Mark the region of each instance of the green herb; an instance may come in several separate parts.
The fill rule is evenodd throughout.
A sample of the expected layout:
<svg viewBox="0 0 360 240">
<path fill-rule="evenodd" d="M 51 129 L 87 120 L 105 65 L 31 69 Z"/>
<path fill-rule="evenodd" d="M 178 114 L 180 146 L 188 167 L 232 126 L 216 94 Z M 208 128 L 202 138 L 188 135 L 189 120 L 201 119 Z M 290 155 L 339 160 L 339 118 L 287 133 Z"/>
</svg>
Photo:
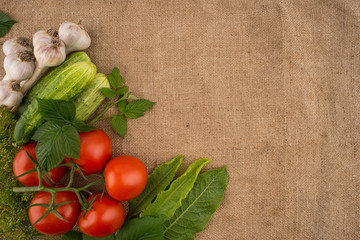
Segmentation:
<svg viewBox="0 0 360 240">
<path fill-rule="evenodd" d="M 220 168 L 220 169 L 208 171 L 200 175 L 197 179 L 192 189 L 186 198 L 182 202 L 182 206 L 178 208 L 172 218 L 164 223 L 164 238 L 170 240 L 181 240 L 194 239 L 196 233 L 202 231 L 209 221 L 212 215 L 216 210 L 220 204 L 223 198 L 227 183 L 227 172 L 226 168 Z"/>
<path fill-rule="evenodd" d="M 17 21 L 9 19 L 5 14 L 4 12 L 0 11 L 0 37 L 4 37 L 6 35 L 13 25 L 13 24 L 17 23 Z"/>
<path fill-rule="evenodd" d="M 115 240 L 115 235 L 113 234 L 109 236 L 100 238 L 96 238 L 88 236 L 84 234 L 83 235 L 83 240 Z"/>
<path fill-rule="evenodd" d="M 65 233 L 62 238 L 62 240 L 82 240 L 83 238 L 83 234 L 81 232 L 75 231 L 70 231 L 66 233 Z"/>
<path fill-rule="evenodd" d="M 90 131 L 96 128 L 87 125 L 82 121 L 75 119 L 76 110 L 75 105 L 71 102 L 67 102 L 62 100 L 42 99 L 37 99 L 39 111 L 43 118 L 47 121 L 38 128 L 32 137 L 33 140 L 38 141 L 36 151 L 37 159 L 41 168 L 47 171 L 59 165 L 64 160 L 65 155 L 71 158 L 78 159 L 80 150 L 80 138 L 78 132 Z"/>
<path fill-rule="evenodd" d="M 0 235 L 2 239 L 30 239 L 37 234 L 36 230 L 33 228 L 28 220 L 28 207 L 34 194 L 32 193 L 21 194 L 12 192 L 12 188 L 16 186 L 17 182 L 15 178 L 13 178 L 12 167 L 13 160 L 16 154 L 20 150 L 20 146 L 16 145 L 13 136 L 14 127 L 16 122 L 15 115 L 2 107 L 0 109 L 0 183 Z"/>
<path fill-rule="evenodd" d="M 170 161 L 157 166 L 149 176 L 146 186 L 143 192 L 135 198 L 129 201 L 130 207 L 129 214 L 128 212 L 128 217 L 133 217 L 137 215 L 147 207 L 151 203 L 158 193 L 164 190 L 170 183 L 173 179 L 177 170 L 181 164 L 183 159 L 183 155 L 179 155 Z"/>
<path fill-rule="evenodd" d="M 97 116 L 88 123 L 91 124 L 97 121 L 110 118 L 112 119 L 112 126 L 115 131 L 123 138 L 124 138 L 127 132 L 127 119 L 135 119 L 144 116 L 144 113 L 156 103 L 145 99 L 140 99 L 135 96 L 132 92 L 128 92 L 128 87 L 123 85 L 124 81 L 122 76 L 120 75 L 120 71 L 118 68 L 114 68 L 111 74 L 107 76 L 109 81 L 112 88 L 104 88 L 100 89 L 102 94 L 109 99 L 108 103 L 104 110 Z M 111 117 L 107 117 L 103 118 L 102 117 L 109 109 L 116 105 L 118 106 L 119 113 Z"/>
<path fill-rule="evenodd" d="M 196 179 L 201 169 L 204 165 L 211 160 L 205 159 L 199 159 L 189 166 L 186 172 L 178 178 L 170 185 L 169 189 L 163 191 L 159 193 L 154 202 L 149 205 L 140 215 L 141 218 L 147 216 L 152 216 L 164 218 L 166 220 L 172 217 L 177 208 L 181 206 L 181 202 L 187 195 L 193 186 Z"/>
<path fill-rule="evenodd" d="M 136 219 L 135 219 L 125 222 L 124 226 L 115 234 L 117 240 L 163 240 L 163 221 L 161 218 L 147 217 L 146 218 Z"/>
</svg>

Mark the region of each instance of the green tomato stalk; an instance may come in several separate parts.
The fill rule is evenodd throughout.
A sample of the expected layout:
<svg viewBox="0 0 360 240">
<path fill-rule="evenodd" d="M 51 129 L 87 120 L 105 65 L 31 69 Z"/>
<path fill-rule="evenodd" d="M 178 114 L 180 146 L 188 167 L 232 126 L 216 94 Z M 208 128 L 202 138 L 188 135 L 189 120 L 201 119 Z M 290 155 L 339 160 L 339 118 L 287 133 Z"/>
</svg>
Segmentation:
<svg viewBox="0 0 360 240">
<path fill-rule="evenodd" d="M 62 164 L 58 166 L 71 166 L 70 176 L 68 184 L 64 187 L 47 187 L 42 184 L 42 181 L 39 180 L 39 185 L 32 187 L 14 187 L 13 192 L 17 193 L 24 192 L 22 193 L 44 191 L 50 193 L 52 198 L 48 205 L 44 204 L 36 204 L 30 205 L 30 207 L 37 206 L 41 206 L 47 209 L 45 213 L 34 223 L 34 225 L 40 221 L 47 216 L 50 212 L 62 220 L 64 220 L 61 216 L 55 209 L 59 207 L 70 202 L 66 202 L 55 204 L 55 196 L 57 192 L 61 192 L 66 191 L 74 192 L 78 198 L 79 202 L 84 210 L 85 210 L 83 214 L 90 209 L 91 205 L 87 202 L 83 192 L 90 192 L 88 189 L 92 186 L 98 184 L 104 183 L 104 179 L 102 178 L 92 182 L 82 187 L 76 188 L 72 186 L 76 170 L 86 179 L 78 165 L 70 160 L 69 159 L 70 163 Z M 34 164 L 39 176 L 42 176 L 42 179 L 46 181 L 50 186 L 55 183 L 49 181 L 52 181 L 50 177 L 47 172 L 43 170 L 34 158 L 27 152 L 28 156 Z M 16 177 L 18 178 L 27 174 L 35 170 L 32 169 Z"/>
</svg>

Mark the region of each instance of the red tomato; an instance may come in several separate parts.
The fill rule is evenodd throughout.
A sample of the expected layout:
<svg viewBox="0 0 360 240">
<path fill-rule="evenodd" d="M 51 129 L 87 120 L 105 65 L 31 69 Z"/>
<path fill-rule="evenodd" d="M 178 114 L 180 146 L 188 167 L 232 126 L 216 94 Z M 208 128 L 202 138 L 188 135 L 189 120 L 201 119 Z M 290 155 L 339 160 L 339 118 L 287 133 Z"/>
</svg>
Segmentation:
<svg viewBox="0 0 360 240">
<path fill-rule="evenodd" d="M 133 156 L 119 156 L 112 159 L 109 162 L 106 166 L 104 172 L 106 188 L 108 193 L 111 197 L 120 201 L 126 201 L 134 198 L 142 192 L 146 186 L 148 175 L 145 165 L 138 159 Z"/>
<path fill-rule="evenodd" d="M 75 224 L 77 220 L 80 209 L 80 204 L 76 195 L 74 192 L 66 191 L 62 192 L 57 192 L 55 196 L 55 204 L 65 202 L 72 201 L 72 203 L 69 203 L 56 208 L 57 212 L 69 222 L 67 222 L 60 219 L 52 213 L 50 213 L 43 219 L 33 226 L 38 231 L 44 234 L 51 235 L 57 235 L 62 234 L 72 229 Z M 29 218 L 32 225 L 46 212 L 46 208 L 39 206 L 29 207 Z M 51 194 L 48 192 L 38 192 L 34 197 L 31 204 L 49 204 L 51 200 Z"/>
<path fill-rule="evenodd" d="M 15 176 L 18 176 L 36 167 L 28 156 L 26 151 L 36 160 L 35 148 L 38 142 L 30 142 L 23 147 L 16 155 L 13 162 L 13 172 Z M 25 186 L 38 186 L 39 182 L 38 172 L 32 172 L 16 179 Z M 51 169 L 48 173 L 54 182 L 58 182 L 63 176 L 65 172 L 65 167 L 56 167 L 58 168 Z M 48 186 L 48 184 L 42 179 L 43 186 Z"/>
<path fill-rule="evenodd" d="M 112 144 L 108 135 L 104 131 L 97 129 L 89 132 L 85 132 L 79 133 L 81 142 L 79 160 L 71 159 L 73 161 L 78 164 L 85 175 L 96 173 L 102 170 L 105 166 L 108 161 L 111 157 L 112 153 Z M 65 159 L 66 163 L 68 161 Z"/>
<path fill-rule="evenodd" d="M 101 193 L 99 193 L 89 197 L 88 200 L 89 203 L 95 196 L 96 198 L 92 205 L 90 210 L 84 214 L 84 216 L 79 219 L 78 224 L 81 231 L 85 234 L 92 237 L 105 237 L 114 233 L 122 226 L 125 220 L 125 210 L 121 202 L 115 200 L 105 194 L 101 198 Z M 82 213 L 81 211 L 80 217 Z"/>
</svg>

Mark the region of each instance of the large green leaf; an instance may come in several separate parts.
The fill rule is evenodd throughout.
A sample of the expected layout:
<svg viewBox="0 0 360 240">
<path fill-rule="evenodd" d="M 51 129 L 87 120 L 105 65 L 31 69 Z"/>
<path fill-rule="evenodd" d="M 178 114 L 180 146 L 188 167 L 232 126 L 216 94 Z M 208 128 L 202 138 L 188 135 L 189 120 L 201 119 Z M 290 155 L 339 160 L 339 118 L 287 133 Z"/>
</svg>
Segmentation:
<svg viewBox="0 0 360 240">
<path fill-rule="evenodd" d="M 227 172 L 226 167 L 205 172 L 198 177 L 192 189 L 188 195 L 182 202 L 182 206 L 178 208 L 172 218 L 164 222 L 164 238 L 170 240 L 191 240 L 195 239 L 195 233 L 202 231 L 209 221 L 211 217 L 222 201 L 227 184 Z"/>
<path fill-rule="evenodd" d="M 124 226 L 121 227 L 115 235 L 117 240 L 163 240 L 163 220 L 159 218 L 147 217 L 138 220 L 138 218 L 125 222 Z"/>
<path fill-rule="evenodd" d="M 52 129 L 48 128 L 48 131 L 40 136 L 39 140 L 35 150 L 38 162 L 43 169 L 47 171 L 54 168 L 62 162 L 66 154 L 68 157 L 77 159 L 79 158 L 80 144 L 80 139 L 79 135 L 77 131 L 72 125 L 68 125 L 61 126 L 54 124 L 48 127 L 53 127 Z"/>
<path fill-rule="evenodd" d="M 183 159 L 183 155 L 179 155 L 170 161 L 162 164 L 155 168 L 148 178 L 147 184 L 143 192 L 134 199 L 130 200 L 130 208 L 128 216 L 131 217 L 138 215 L 141 211 L 145 209 L 157 195 L 157 194 L 165 189 L 170 183 L 173 179 L 177 170 L 181 164 Z"/>
<path fill-rule="evenodd" d="M 83 240 L 83 236 L 82 238 L 83 234 L 81 232 L 75 231 L 70 231 L 66 233 L 65 233 L 62 238 L 62 240 Z"/>
<path fill-rule="evenodd" d="M 76 112 L 76 108 L 74 103 L 62 100 L 48 99 L 41 99 L 37 99 L 38 104 L 38 108 L 40 113 L 45 120 L 54 122 L 58 124 L 65 124 L 71 122 L 75 117 Z"/>
<path fill-rule="evenodd" d="M 108 236 L 99 238 L 91 237 L 87 235 L 83 234 L 82 237 L 83 240 L 115 240 L 115 236 L 116 235 L 112 234 Z"/>
<path fill-rule="evenodd" d="M 149 216 L 163 217 L 166 220 L 172 217 L 177 208 L 181 206 L 181 202 L 187 195 L 190 191 L 193 186 L 196 179 L 201 169 L 204 165 L 211 160 L 205 159 L 200 159 L 190 165 L 186 172 L 177 179 L 170 185 L 169 189 L 163 191 L 159 193 L 154 202 L 149 205 L 140 215 L 140 217 Z"/>
</svg>

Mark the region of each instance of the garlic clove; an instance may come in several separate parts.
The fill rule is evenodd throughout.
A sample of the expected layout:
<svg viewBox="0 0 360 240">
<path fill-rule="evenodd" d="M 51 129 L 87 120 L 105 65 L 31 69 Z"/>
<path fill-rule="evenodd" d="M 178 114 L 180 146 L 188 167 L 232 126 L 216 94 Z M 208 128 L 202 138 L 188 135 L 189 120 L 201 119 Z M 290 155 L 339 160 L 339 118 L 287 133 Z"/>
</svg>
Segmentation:
<svg viewBox="0 0 360 240">
<path fill-rule="evenodd" d="M 6 73 L 5 80 L 10 80 L 21 81 L 27 79 L 29 79 L 33 74 L 35 67 L 34 56 L 32 52 L 30 51 L 22 51 L 22 52 L 10 54 L 5 57 L 4 62 L 4 68 Z"/>
<path fill-rule="evenodd" d="M 24 51 L 32 51 L 32 44 L 30 39 L 22 37 L 15 37 L 17 38 L 10 39 L 4 42 L 2 48 L 5 55 L 14 54 Z"/>
<path fill-rule="evenodd" d="M 51 67 L 56 66 L 60 64 L 64 61 L 66 57 L 65 46 L 64 42 L 60 39 L 56 30 L 50 29 L 47 31 L 40 30 L 33 35 L 34 54 L 37 62 L 35 70 L 31 78 L 26 81 L 22 86 L 21 90 L 25 95 L 30 88 L 39 80 L 42 75 L 46 73 L 50 66 Z"/>
<path fill-rule="evenodd" d="M 5 106 L 11 110 L 12 112 L 16 112 L 23 98 L 23 95 L 20 90 L 20 86 L 18 83 L 6 81 L 0 81 L 0 106 Z"/>
<path fill-rule="evenodd" d="M 84 28 L 80 24 L 76 24 L 71 22 L 65 22 L 60 25 L 59 30 L 59 36 L 61 40 L 65 43 L 66 48 L 66 52 L 67 54 L 74 51 L 78 51 L 86 49 L 90 46 L 91 42 L 91 38 L 90 37 Z"/>
</svg>

